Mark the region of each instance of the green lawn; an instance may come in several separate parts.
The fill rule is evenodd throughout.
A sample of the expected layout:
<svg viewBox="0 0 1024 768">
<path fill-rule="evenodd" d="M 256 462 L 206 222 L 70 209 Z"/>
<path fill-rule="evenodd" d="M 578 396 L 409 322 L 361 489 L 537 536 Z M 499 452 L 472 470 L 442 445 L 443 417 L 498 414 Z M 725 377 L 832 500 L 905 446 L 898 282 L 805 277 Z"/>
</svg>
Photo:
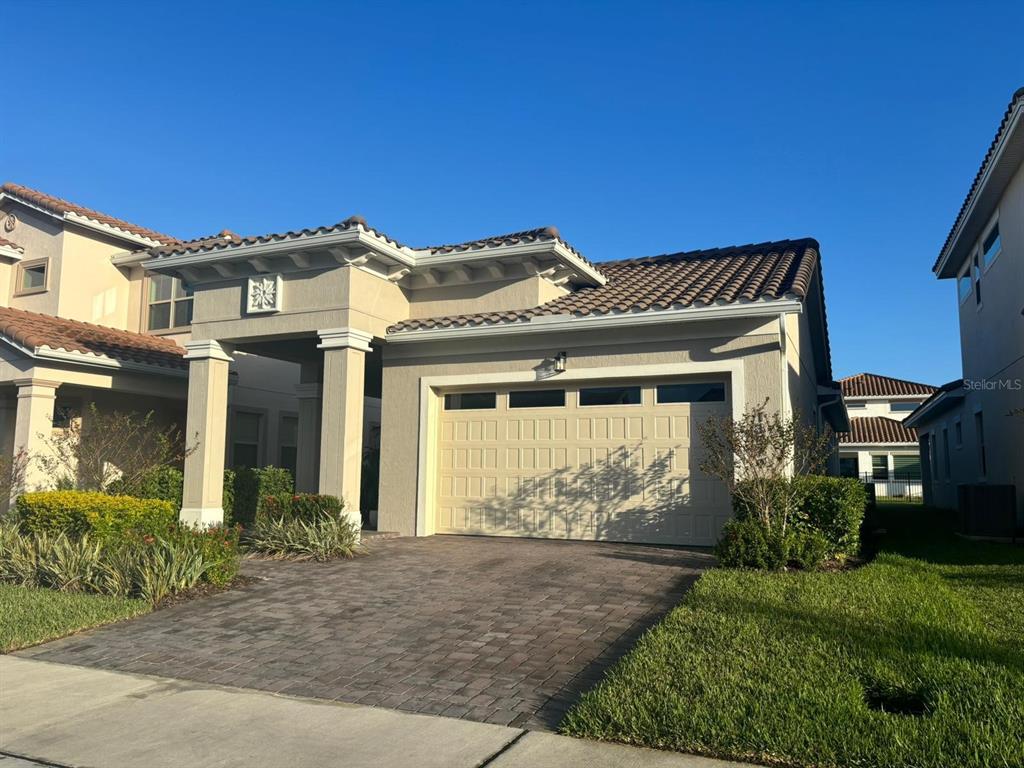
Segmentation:
<svg viewBox="0 0 1024 768">
<path fill-rule="evenodd" d="M 78 593 L 64 593 L 48 589 L 22 587 L 0 583 L 0 652 L 5 653 L 74 633 L 81 630 L 146 613 L 152 608 L 147 601 Z"/>
<path fill-rule="evenodd" d="M 1024 547 L 963 541 L 947 533 L 931 511 L 906 508 L 885 511 L 889 532 L 876 559 L 864 568 L 838 573 L 763 573 L 715 570 L 702 577 L 680 605 L 570 711 L 562 727 L 568 734 L 778 765 L 807 766 L 903 766 L 947 768 L 1024 766 Z"/>
</svg>

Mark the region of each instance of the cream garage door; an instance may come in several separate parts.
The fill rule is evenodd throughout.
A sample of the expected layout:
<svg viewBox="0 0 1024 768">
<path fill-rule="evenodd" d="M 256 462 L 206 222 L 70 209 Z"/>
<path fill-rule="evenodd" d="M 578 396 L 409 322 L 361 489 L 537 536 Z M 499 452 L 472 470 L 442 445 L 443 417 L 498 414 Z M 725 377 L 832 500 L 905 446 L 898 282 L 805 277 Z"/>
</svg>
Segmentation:
<svg viewBox="0 0 1024 768">
<path fill-rule="evenodd" d="M 665 381 L 613 382 L 452 391 L 443 394 L 439 417 L 435 514 L 436 532 L 701 545 L 713 545 L 731 512 L 726 486 L 703 475 L 698 468 L 701 456 L 696 424 L 713 413 L 728 414 L 728 386 L 725 382 L 678 380 Z"/>
</svg>

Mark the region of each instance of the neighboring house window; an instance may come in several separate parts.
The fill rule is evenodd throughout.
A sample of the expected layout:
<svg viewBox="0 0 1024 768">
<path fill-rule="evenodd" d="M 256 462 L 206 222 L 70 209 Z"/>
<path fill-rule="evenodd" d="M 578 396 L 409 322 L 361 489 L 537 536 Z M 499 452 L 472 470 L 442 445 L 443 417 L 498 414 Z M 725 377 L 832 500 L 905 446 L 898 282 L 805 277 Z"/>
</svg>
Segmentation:
<svg viewBox="0 0 1024 768">
<path fill-rule="evenodd" d="M 48 261 L 44 259 L 19 264 L 17 290 L 17 294 L 21 295 L 45 292 L 48 288 Z"/>
<path fill-rule="evenodd" d="M 980 477 L 987 477 L 987 461 L 985 445 L 985 439 L 983 415 L 980 411 L 975 414 L 975 424 Z"/>
<path fill-rule="evenodd" d="M 656 403 L 661 404 L 705 402 L 725 402 L 725 385 L 721 383 L 678 383 L 658 385 L 656 389 Z"/>
<path fill-rule="evenodd" d="M 867 407 L 867 404 L 863 402 L 848 402 L 847 405 L 848 410 L 851 409 L 863 409 Z"/>
<path fill-rule="evenodd" d="M 942 430 L 943 452 L 943 461 L 944 477 L 948 480 L 950 477 L 950 448 L 948 428 L 944 427 Z"/>
<path fill-rule="evenodd" d="M 848 457 L 840 456 L 840 476 L 845 477 L 856 478 L 858 474 L 858 460 L 856 456 Z"/>
<path fill-rule="evenodd" d="M 609 387 L 602 387 L 584 388 L 579 390 L 579 406 L 632 405 L 641 404 L 641 388 L 637 386 L 611 386 Z"/>
<path fill-rule="evenodd" d="M 549 390 L 535 390 L 513 391 L 509 392 L 509 408 L 531 408 L 554 407 L 565 407 L 565 389 L 551 389 Z"/>
<path fill-rule="evenodd" d="M 256 468 L 259 463 L 259 451 L 261 427 L 261 415 L 256 413 L 236 412 L 234 416 L 233 427 L 233 444 L 232 453 L 234 466 Z"/>
<path fill-rule="evenodd" d="M 982 244 L 982 260 L 983 266 L 987 269 L 996 258 L 1001 251 L 1001 240 L 998 223 L 996 223 L 986 236 Z"/>
<path fill-rule="evenodd" d="M 954 433 L 955 445 L 958 449 L 962 447 L 962 423 L 959 417 L 954 423 Z"/>
<path fill-rule="evenodd" d="M 481 393 L 460 393 L 446 394 L 444 397 L 444 410 L 465 410 L 492 409 L 496 408 L 496 392 L 483 392 Z"/>
<path fill-rule="evenodd" d="M 889 476 L 888 467 L 888 455 L 872 455 L 872 478 L 875 480 L 887 480 Z"/>
<path fill-rule="evenodd" d="M 921 480 L 922 475 L 920 456 L 898 455 L 893 456 L 893 470 L 895 479 L 910 480 Z"/>
<path fill-rule="evenodd" d="M 890 404 L 890 410 L 894 412 L 912 412 L 921 404 L 918 402 L 895 402 Z"/>
<path fill-rule="evenodd" d="M 148 330 L 166 330 L 174 328 L 184 328 L 191 325 L 193 301 L 192 290 L 183 284 L 180 279 L 166 275 L 154 274 L 149 277 L 149 295 Z"/>
<path fill-rule="evenodd" d="M 297 461 L 297 442 L 298 418 L 294 416 L 281 416 L 279 430 L 279 458 L 278 465 L 289 470 L 295 476 Z"/>
</svg>

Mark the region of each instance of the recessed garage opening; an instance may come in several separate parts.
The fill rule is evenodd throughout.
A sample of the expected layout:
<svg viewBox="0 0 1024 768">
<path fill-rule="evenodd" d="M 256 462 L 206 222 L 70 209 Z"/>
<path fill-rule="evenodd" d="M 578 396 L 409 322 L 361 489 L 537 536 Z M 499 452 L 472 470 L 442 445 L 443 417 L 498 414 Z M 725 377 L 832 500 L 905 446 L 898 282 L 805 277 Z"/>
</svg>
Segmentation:
<svg viewBox="0 0 1024 768">
<path fill-rule="evenodd" d="M 712 414 L 729 414 L 729 386 L 724 380 L 677 378 L 639 381 L 566 382 L 565 387 L 550 383 L 444 391 L 438 417 L 434 511 L 436 533 L 524 536 L 689 545 L 712 545 L 731 512 L 725 485 L 700 473 L 701 448 L 696 425 Z"/>
</svg>

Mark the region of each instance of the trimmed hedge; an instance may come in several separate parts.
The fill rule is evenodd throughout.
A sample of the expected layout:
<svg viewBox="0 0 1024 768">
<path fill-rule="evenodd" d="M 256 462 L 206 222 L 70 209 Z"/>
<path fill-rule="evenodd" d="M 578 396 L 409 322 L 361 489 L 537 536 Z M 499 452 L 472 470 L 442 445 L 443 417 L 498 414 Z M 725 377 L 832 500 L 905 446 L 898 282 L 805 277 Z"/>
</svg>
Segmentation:
<svg viewBox="0 0 1024 768">
<path fill-rule="evenodd" d="M 129 492 L 126 484 L 116 481 L 107 486 L 106 493 L 113 495 L 129 495 L 145 498 L 161 499 L 171 502 L 177 511 L 181 509 L 183 493 L 183 472 L 176 467 L 164 466 L 154 470 L 144 477 L 133 492 Z M 223 481 L 223 494 L 224 526 L 230 525 L 233 520 L 236 474 L 234 470 L 225 469 Z"/>
<path fill-rule="evenodd" d="M 301 520 L 307 522 L 314 522 L 326 518 L 336 520 L 342 519 L 345 506 L 343 501 L 335 496 L 323 494 L 278 494 L 263 497 L 260 504 L 260 510 L 257 516 L 257 522 L 265 523 L 271 520 Z"/>
<path fill-rule="evenodd" d="M 88 532 L 101 541 L 119 538 L 130 532 L 149 534 L 161 533 L 177 523 L 177 511 L 171 502 L 159 499 L 141 499 L 129 496 L 114 496 L 98 492 L 78 491 L 46 491 L 23 494 L 16 499 L 16 508 L 21 528 L 32 533 L 64 533 L 70 536 L 79 536 Z"/>
<path fill-rule="evenodd" d="M 252 524 L 260 513 L 260 506 L 265 498 L 272 496 L 292 495 L 294 491 L 294 480 L 288 469 L 278 467 L 268 466 L 263 468 L 236 468 L 234 488 L 234 520 L 245 525 Z"/>
<path fill-rule="evenodd" d="M 792 480 L 798 489 L 799 503 L 799 516 L 793 526 L 806 531 L 814 531 L 820 533 L 828 543 L 829 555 L 856 556 L 860 549 L 860 531 L 868 501 L 864 486 L 858 479 L 826 476 L 799 476 Z"/>
</svg>

